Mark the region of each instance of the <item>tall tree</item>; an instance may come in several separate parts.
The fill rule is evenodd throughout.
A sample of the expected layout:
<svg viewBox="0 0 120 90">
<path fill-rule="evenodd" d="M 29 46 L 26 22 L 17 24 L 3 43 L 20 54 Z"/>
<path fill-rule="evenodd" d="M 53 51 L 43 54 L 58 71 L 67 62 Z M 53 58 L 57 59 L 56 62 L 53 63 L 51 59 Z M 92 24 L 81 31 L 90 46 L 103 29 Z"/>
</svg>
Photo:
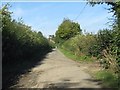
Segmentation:
<svg viewBox="0 0 120 90">
<path fill-rule="evenodd" d="M 58 41 L 62 40 L 66 40 L 70 38 L 76 36 L 74 35 L 80 34 L 82 30 L 80 29 L 80 25 L 79 24 L 68 19 L 64 19 L 63 21 L 58 28 L 58 29 L 55 34 L 56 34 L 56 37 Z"/>
</svg>

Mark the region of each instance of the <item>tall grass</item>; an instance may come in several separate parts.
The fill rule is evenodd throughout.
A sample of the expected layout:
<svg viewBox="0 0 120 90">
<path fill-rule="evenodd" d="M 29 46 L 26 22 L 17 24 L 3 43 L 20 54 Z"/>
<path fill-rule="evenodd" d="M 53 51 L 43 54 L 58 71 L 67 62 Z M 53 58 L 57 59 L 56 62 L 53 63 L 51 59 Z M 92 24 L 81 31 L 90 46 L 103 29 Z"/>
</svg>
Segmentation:
<svg viewBox="0 0 120 90">
<path fill-rule="evenodd" d="M 100 72 L 95 73 L 95 77 L 93 78 L 100 80 L 102 80 L 102 86 L 104 87 L 106 87 L 109 88 L 107 87 L 111 88 L 115 88 L 120 89 L 119 83 L 120 81 L 117 75 L 112 73 L 112 72 L 104 70 L 102 71 L 98 71 Z"/>
<path fill-rule="evenodd" d="M 67 57 L 73 60 L 80 62 L 93 62 L 95 59 L 92 58 L 83 54 L 84 55 L 78 56 L 74 54 L 74 53 L 64 49 L 60 47 L 59 46 L 59 50 Z"/>
</svg>

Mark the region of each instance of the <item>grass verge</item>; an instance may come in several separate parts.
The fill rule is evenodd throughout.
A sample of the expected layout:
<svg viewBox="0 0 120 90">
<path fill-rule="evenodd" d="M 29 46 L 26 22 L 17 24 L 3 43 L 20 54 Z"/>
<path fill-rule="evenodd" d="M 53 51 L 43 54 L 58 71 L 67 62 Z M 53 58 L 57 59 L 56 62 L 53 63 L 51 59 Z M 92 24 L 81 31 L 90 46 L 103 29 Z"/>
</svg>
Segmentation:
<svg viewBox="0 0 120 90">
<path fill-rule="evenodd" d="M 95 76 L 94 78 L 98 80 L 101 80 L 102 82 L 102 86 L 105 87 L 114 88 L 118 88 L 119 87 L 118 84 L 120 81 L 117 76 L 118 75 L 116 75 L 111 72 L 106 70 L 101 70 L 103 71 L 100 71 L 96 73 L 95 73 L 94 77 Z M 120 88 L 118 89 L 119 90 Z"/>
<path fill-rule="evenodd" d="M 73 60 L 81 62 L 87 62 L 85 63 L 89 62 L 93 62 L 94 61 L 91 57 L 84 55 L 78 56 L 71 52 L 63 49 L 62 48 L 58 48 L 65 56 Z"/>
<path fill-rule="evenodd" d="M 107 70 L 100 70 L 98 71 L 97 71 L 93 73 L 92 74 L 93 78 L 96 80 L 100 80 L 102 82 L 101 85 L 103 88 L 115 88 L 115 90 L 120 90 L 120 86 L 119 85 L 120 81 L 117 76 L 118 75 L 116 75 L 111 72 Z M 90 58 L 92 57 L 86 56 L 78 56 L 74 55 L 74 53 L 68 51 L 61 48 L 58 48 L 65 56 L 71 59 L 79 62 L 83 62 L 87 63 L 95 61 L 93 60 L 95 59 Z"/>
</svg>

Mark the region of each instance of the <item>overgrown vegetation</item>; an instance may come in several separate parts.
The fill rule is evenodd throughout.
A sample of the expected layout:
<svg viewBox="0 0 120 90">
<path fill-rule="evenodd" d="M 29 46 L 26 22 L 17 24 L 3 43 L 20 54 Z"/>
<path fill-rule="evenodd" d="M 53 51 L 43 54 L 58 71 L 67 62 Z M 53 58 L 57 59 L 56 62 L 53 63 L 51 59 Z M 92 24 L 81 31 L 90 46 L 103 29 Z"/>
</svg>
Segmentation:
<svg viewBox="0 0 120 90">
<path fill-rule="evenodd" d="M 95 78 L 98 80 L 102 80 L 102 86 L 104 87 L 115 88 L 115 90 L 120 90 L 116 87 L 118 87 L 120 81 L 118 77 L 114 74 L 109 71 L 103 70 L 104 71 L 100 71 L 96 73 L 95 74 Z"/>
<path fill-rule="evenodd" d="M 2 38 L 3 46 L 2 48 L 3 52 L 2 50 L 3 56 L 3 63 L 8 63 L 13 61 L 13 62 L 17 59 L 22 60 L 28 58 L 26 59 L 33 57 L 36 53 L 36 52 L 40 51 L 44 51 L 49 49 L 49 45 L 47 39 L 43 37 L 41 33 L 39 33 L 31 31 L 31 27 L 26 25 L 22 22 L 17 22 L 16 20 L 12 20 L 10 14 L 10 12 L 6 9 L 8 9 L 7 6 L 4 6 L 1 11 L 2 17 Z"/>
<path fill-rule="evenodd" d="M 74 53 L 68 50 L 64 49 L 61 47 L 59 47 L 59 50 L 66 56 L 71 59 L 82 63 L 83 62 L 94 62 L 92 61 L 96 60 L 96 58 L 90 57 L 84 54 L 80 56 L 75 55 Z"/>
<path fill-rule="evenodd" d="M 9 87 L 13 82 L 14 81 L 18 74 L 23 73 L 27 69 L 31 69 L 29 68 L 35 65 L 31 65 L 36 63 L 40 60 L 40 57 L 43 57 L 47 52 L 51 50 L 51 48 L 47 39 L 43 36 L 41 32 L 33 32 L 30 26 L 25 25 L 22 21 L 17 21 L 11 18 L 11 12 L 9 12 L 8 7 L 9 9 L 9 4 L 6 4 L 0 11 L 0 15 L 2 18 L 2 57 L 3 73 L 3 88 Z M 38 59 L 37 61 L 35 60 Z"/>
<path fill-rule="evenodd" d="M 90 55 L 95 54 L 92 52 L 95 52 L 91 50 L 91 47 L 94 46 L 92 45 L 96 43 L 96 40 L 94 35 L 90 34 L 83 35 L 82 33 L 82 35 L 78 35 L 70 39 L 65 42 L 64 43 L 62 46 L 62 48 L 66 49 L 72 52 L 76 55 L 81 56 L 81 54 Z"/>
<path fill-rule="evenodd" d="M 82 34 L 82 31 L 79 24 L 68 19 L 64 19 L 63 21 L 56 32 L 56 35 L 54 39 L 57 45 L 60 46 L 61 51 L 68 56 L 73 59 L 84 61 L 86 60 L 87 61 L 91 60 L 92 61 L 89 57 L 96 57 L 102 65 L 105 71 L 101 71 L 96 74 L 96 78 L 101 80 L 105 83 L 104 84 L 103 86 L 107 87 L 111 86 L 112 87 L 120 87 L 120 1 L 112 2 L 106 2 L 106 0 L 101 0 L 101 2 L 94 2 L 94 0 L 88 0 L 90 4 L 90 5 L 94 6 L 96 4 L 105 4 L 112 6 L 108 9 L 112 12 L 113 12 L 115 17 L 113 26 L 110 30 L 106 29 L 101 30 L 96 34 L 92 34 L 88 33 L 86 34 Z M 17 21 L 12 19 L 11 16 L 11 12 L 8 11 L 8 7 L 6 4 L 0 11 L 0 16 L 2 16 L 2 39 L 3 47 L 2 45 L 3 65 L 3 66 L 4 71 L 6 67 L 14 66 L 15 67 L 18 63 L 19 67 L 24 64 L 25 61 L 30 62 L 34 56 L 36 56 L 39 52 L 42 57 L 44 53 L 50 50 L 50 44 L 54 47 L 55 47 L 53 42 L 49 43 L 45 37 L 43 36 L 41 32 L 34 32 L 32 31 L 30 26 L 25 25 L 22 21 Z M 11 71 L 6 73 L 3 73 L 6 78 L 10 72 L 11 74 Z"/>
<path fill-rule="evenodd" d="M 59 44 L 60 48 L 62 48 L 64 53 L 64 54 L 69 55 L 74 54 L 70 57 L 74 58 L 75 56 L 80 57 L 82 57 L 84 55 L 92 57 L 97 57 L 101 65 L 106 71 L 109 70 L 113 75 L 106 73 L 102 75 L 106 78 L 102 79 L 106 85 L 107 86 L 119 87 L 120 85 L 119 81 L 120 79 L 120 22 L 120 1 L 114 2 L 107 2 L 103 0 L 100 2 L 94 2 L 94 0 L 92 0 L 92 3 L 90 0 L 90 3 L 93 7 L 96 4 L 104 4 L 104 3 L 111 6 L 109 9 L 112 13 L 113 12 L 115 17 L 113 26 L 112 26 L 111 30 L 107 29 L 99 30 L 100 31 L 96 34 L 88 34 L 90 33 L 84 34 L 80 33 L 76 34 L 73 36 L 69 38 L 63 38 L 63 40 L 59 42 L 55 42 Z M 113 77 L 113 79 L 111 81 L 111 82 L 106 83 L 106 81 L 110 78 L 108 77 L 112 78 Z M 63 33 L 58 33 L 56 35 L 56 39 L 59 34 L 61 35 L 61 36 L 65 34 Z M 63 28 L 62 27 L 62 31 L 67 32 L 67 29 Z M 76 28 L 75 27 L 71 28 L 75 31 Z M 115 82 L 116 85 L 113 84 L 112 81 Z M 59 25 L 57 33 L 59 30 L 60 26 Z M 114 80 L 114 74 L 116 79 Z M 67 53 L 67 51 L 69 52 L 71 53 Z M 102 77 L 101 74 L 100 77 Z"/>
<path fill-rule="evenodd" d="M 114 18 L 115 16 L 113 27 L 110 32 L 110 30 L 104 31 L 106 30 L 104 30 L 98 34 L 99 38 L 98 36 L 99 40 L 100 46 L 102 49 L 101 48 L 102 52 L 102 55 L 106 60 L 111 67 L 114 67 L 114 69 L 112 68 L 115 72 L 119 72 L 120 70 L 120 1 L 118 0 L 116 0 L 112 2 L 108 2 L 105 0 L 99 0 L 99 2 L 95 2 L 94 0 L 88 0 L 90 4 L 91 5 L 93 6 L 97 4 L 106 4 L 110 6 L 109 10 L 108 8 L 109 11 L 114 13 Z M 117 68 L 117 69 L 115 68 L 116 66 Z M 114 66 L 113 64 L 114 62 Z"/>
</svg>

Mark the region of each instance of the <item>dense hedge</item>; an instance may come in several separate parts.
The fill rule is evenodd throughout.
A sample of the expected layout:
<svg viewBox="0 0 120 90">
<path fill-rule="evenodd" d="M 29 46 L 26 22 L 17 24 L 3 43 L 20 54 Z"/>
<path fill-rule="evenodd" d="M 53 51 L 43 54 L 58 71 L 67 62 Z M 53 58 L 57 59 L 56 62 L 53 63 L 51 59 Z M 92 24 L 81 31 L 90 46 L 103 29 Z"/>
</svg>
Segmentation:
<svg viewBox="0 0 120 90">
<path fill-rule="evenodd" d="M 81 53 L 84 54 L 89 55 L 94 52 L 91 50 L 91 48 L 96 42 L 95 36 L 91 34 L 86 34 L 88 35 L 78 35 L 70 39 L 63 43 L 62 48 L 66 49 L 73 52 L 75 55 L 80 55 Z"/>
<path fill-rule="evenodd" d="M 34 57 L 35 54 L 39 52 L 39 53 L 43 54 L 41 53 L 48 51 L 50 48 L 50 46 L 47 39 L 40 33 L 34 32 L 32 31 L 30 26 L 25 25 L 22 21 L 17 21 L 12 19 L 11 16 L 10 12 L 8 10 L 8 5 L 4 6 L 1 10 L 1 13 L 0 13 L 2 16 L 2 49 L 3 63 L 5 63 L 6 65 L 6 63 L 22 61 L 26 59 L 27 60 L 28 60 L 33 57 Z"/>
<path fill-rule="evenodd" d="M 2 42 L 2 77 L 3 75 L 2 82 L 2 87 L 4 88 L 8 88 L 12 86 L 17 83 L 18 80 L 20 75 L 24 73 L 26 73 L 39 62 L 40 62 L 48 52 L 49 51 L 51 50 L 51 47 L 48 40 L 44 37 L 40 31 L 38 32 L 32 31 L 31 27 L 25 24 L 24 24 L 22 20 L 17 21 L 11 18 L 11 12 L 8 11 L 9 5 L 7 4 L 0 10 L 0 14 L 2 22 Z"/>
<path fill-rule="evenodd" d="M 62 48 L 74 53 L 76 55 L 80 56 L 84 54 L 84 55 L 93 56 L 97 57 L 100 62 L 105 69 L 109 69 L 116 73 L 118 73 L 120 70 L 120 60 L 119 56 L 120 54 L 118 53 L 120 49 L 119 50 L 120 46 L 119 43 L 118 43 L 120 39 L 119 37 L 120 35 L 117 29 L 115 28 L 112 30 L 105 29 L 101 30 L 98 30 L 100 31 L 96 34 L 95 35 L 91 34 L 87 33 L 89 34 L 84 34 L 78 35 L 72 38 L 71 38 L 63 43 L 61 46 Z"/>
</svg>

